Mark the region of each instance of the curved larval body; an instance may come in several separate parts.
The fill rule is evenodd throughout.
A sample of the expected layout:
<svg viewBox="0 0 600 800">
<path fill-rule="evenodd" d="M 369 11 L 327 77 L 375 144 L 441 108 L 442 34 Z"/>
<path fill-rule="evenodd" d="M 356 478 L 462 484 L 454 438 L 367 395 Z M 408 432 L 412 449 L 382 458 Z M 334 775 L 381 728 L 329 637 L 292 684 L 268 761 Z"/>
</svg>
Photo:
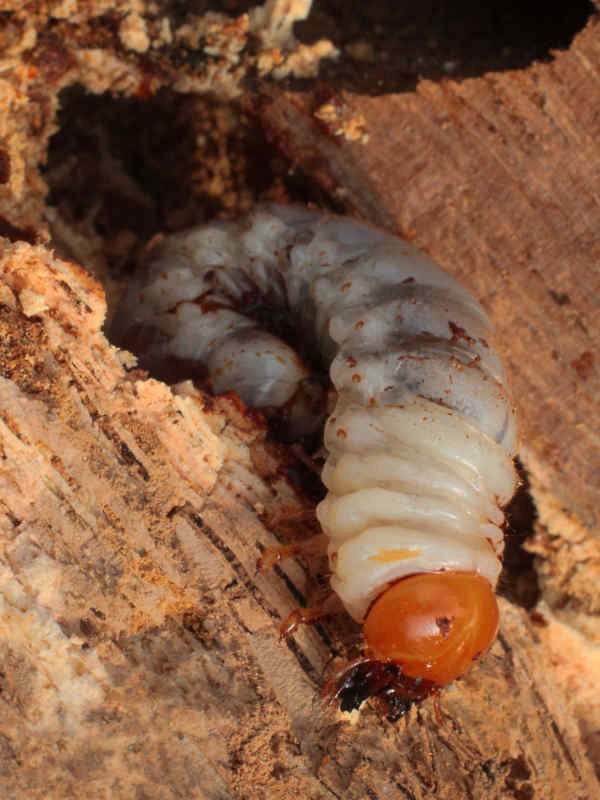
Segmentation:
<svg viewBox="0 0 600 800">
<path fill-rule="evenodd" d="M 493 347 L 491 326 L 480 305 L 453 279 L 405 241 L 350 219 L 292 206 L 263 205 L 239 221 L 210 223 L 163 239 L 152 251 L 144 275 L 133 284 L 117 318 L 121 341 L 131 340 L 131 331 L 153 331 L 143 341 L 162 357 L 202 362 L 215 392 L 235 389 L 250 406 L 272 408 L 292 403 L 295 423 L 310 430 L 310 399 L 315 397 L 308 369 L 288 344 L 264 330 L 244 312 L 248 296 L 258 293 L 274 305 L 288 309 L 329 367 L 338 402 L 325 427 L 326 462 L 322 478 L 329 492 L 316 511 L 328 538 L 332 587 L 356 621 L 362 621 L 374 599 L 388 586 L 406 575 L 447 570 L 478 573 L 495 585 L 501 567 L 503 507 L 517 486 L 513 460 L 516 444 L 515 414 L 502 365 Z"/>
</svg>

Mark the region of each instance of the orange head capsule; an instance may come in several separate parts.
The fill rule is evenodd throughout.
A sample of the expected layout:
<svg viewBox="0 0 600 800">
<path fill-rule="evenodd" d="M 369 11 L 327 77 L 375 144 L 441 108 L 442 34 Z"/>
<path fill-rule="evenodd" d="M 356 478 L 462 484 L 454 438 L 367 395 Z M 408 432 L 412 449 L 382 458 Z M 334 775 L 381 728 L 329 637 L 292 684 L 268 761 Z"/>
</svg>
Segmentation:
<svg viewBox="0 0 600 800">
<path fill-rule="evenodd" d="M 436 686 L 444 686 L 466 672 L 475 660 L 489 648 L 497 633 L 499 613 L 496 600 L 490 582 L 476 573 L 442 572 L 418 574 L 399 580 L 383 592 L 371 606 L 363 626 L 363 632 L 367 646 L 375 659 L 391 662 L 399 666 L 404 676 L 426 680 Z"/>
</svg>

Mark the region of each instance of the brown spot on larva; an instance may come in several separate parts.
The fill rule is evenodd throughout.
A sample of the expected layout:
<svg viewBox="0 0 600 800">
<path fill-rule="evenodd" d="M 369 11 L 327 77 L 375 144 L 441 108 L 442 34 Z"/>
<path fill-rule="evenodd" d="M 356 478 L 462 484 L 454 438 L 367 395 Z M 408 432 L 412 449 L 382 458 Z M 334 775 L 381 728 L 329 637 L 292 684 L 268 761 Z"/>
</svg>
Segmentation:
<svg viewBox="0 0 600 800">
<path fill-rule="evenodd" d="M 361 381 L 361 377 L 360 375 L 355 373 L 355 374 L 352 375 L 352 382 L 356 383 L 360 383 Z"/>
<path fill-rule="evenodd" d="M 353 357 L 349 356 L 346 361 L 347 365 L 349 368 L 353 368 L 355 367 L 357 362 L 356 361 Z"/>
<path fill-rule="evenodd" d="M 595 357 L 591 351 L 584 351 L 579 357 L 571 361 L 571 365 L 577 374 L 579 378 L 583 381 L 587 380 L 591 375 L 594 369 Z"/>
<path fill-rule="evenodd" d="M 464 339 L 471 346 L 474 342 L 474 338 L 468 335 L 464 328 L 449 320 L 448 325 L 452 335 L 451 340 L 453 342 L 457 342 L 461 339 Z"/>
<path fill-rule="evenodd" d="M 352 284 L 351 282 L 346 282 L 340 287 L 340 291 L 344 292 L 351 288 Z"/>
<path fill-rule="evenodd" d="M 436 618 L 436 623 L 440 632 L 443 637 L 445 637 L 449 634 L 452 624 L 453 618 L 444 616 Z"/>
<path fill-rule="evenodd" d="M 359 329 L 363 327 L 365 323 L 361 320 L 356 323 L 354 327 L 358 330 Z"/>
<path fill-rule="evenodd" d="M 338 428 L 336 432 L 336 436 L 339 438 L 347 438 L 348 434 L 346 430 L 342 428 Z"/>
</svg>

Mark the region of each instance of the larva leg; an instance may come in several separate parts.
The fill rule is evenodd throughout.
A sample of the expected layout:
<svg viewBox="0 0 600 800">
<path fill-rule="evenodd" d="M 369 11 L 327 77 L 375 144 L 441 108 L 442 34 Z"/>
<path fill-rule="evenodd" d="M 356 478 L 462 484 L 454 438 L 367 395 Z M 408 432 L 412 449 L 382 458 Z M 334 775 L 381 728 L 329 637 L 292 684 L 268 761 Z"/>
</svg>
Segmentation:
<svg viewBox="0 0 600 800">
<path fill-rule="evenodd" d="M 267 547 L 257 562 L 257 568 L 260 573 L 264 573 L 273 568 L 276 564 L 299 555 L 305 556 L 309 558 L 319 556 L 326 555 L 328 542 L 326 534 L 319 534 L 305 540 L 289 545 Z"/>
<path fill-rule="evenodd" d="M 316 517 L 315 508 L 291 510 L 285 506 L 283 509 L 278 509 L 264 518 L 268 528 L 272 530 L 279 528 L 282 524 L 289 523 L 314 523 Z"/>
<path fill-rule="evenodd" d="M 344 608 L 336 594 L 332 593 L 326 596 L 320 604 L 306 608 L 299 608 L 290 613 L 282 622 L 280 626 L 280 639 L 286 639 L 294 633 L 300 624 L 311 624 L 325 616 L 343 613 Z"/>
</svg>

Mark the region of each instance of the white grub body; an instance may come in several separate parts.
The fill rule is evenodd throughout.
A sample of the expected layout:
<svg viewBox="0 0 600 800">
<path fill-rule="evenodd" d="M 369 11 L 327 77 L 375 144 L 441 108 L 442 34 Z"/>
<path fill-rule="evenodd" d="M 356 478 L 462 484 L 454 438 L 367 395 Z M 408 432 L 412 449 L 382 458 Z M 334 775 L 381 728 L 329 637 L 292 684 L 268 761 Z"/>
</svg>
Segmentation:
<svg viewBox="0 0 600 800">
<path fill-rule="evenodd" d="M 516 444 L 515 416 L 503 368 L 491 344 L 492 328 L 479 304 L 453 279 L 405 241 L 355 221 L 293 206 L 263 205 L 239 221 L 208 224 L 165 238 L 151 253 L 145 273 L 133 284 L 117 317 L 117 337 L 131 342 L 131 331 L 152 330 L 152 335 L 141 338 L 161 357 L 203 362 L 214 391 L 236 390 L 251 407 L 291 407 L 297 424 L 310 428 L 306 418 L 314 392 L 308 370 L 291 348 L 244 314 L 246 298 L 254 292 L 289 312 L 329 366 L 338 402 L 325 427 L 326 462 L 322 478 L 329 492 L 316 513 L 328 538 L 332 587 L 356 621 L 362 621 L 372 601 L 391 583 L 411 574 L 449 570 L 478 572 L 495 586 L 501 567 L 503 507 L 517 486 L 513 460 Z"/>
</svg>

